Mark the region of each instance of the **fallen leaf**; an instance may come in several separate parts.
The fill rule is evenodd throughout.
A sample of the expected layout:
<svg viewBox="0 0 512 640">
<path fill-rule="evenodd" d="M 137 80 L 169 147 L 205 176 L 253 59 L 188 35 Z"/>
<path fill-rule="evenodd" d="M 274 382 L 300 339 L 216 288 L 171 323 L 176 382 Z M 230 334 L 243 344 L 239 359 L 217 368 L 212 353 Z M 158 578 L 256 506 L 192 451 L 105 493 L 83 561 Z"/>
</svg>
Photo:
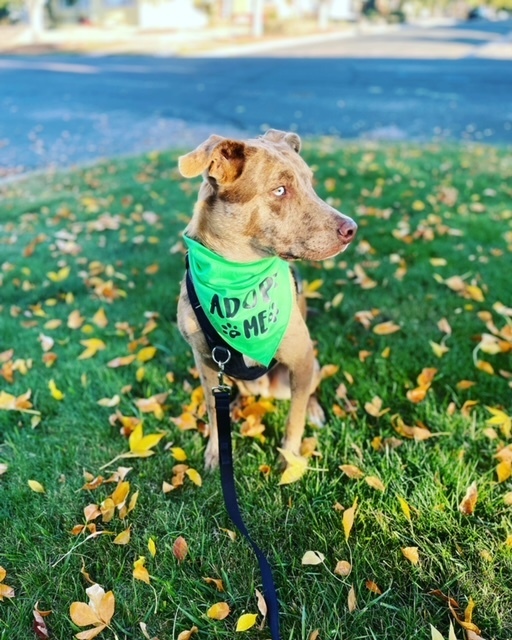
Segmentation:
<svg viewBox="0 0 512 640">
<path fill-rule="evenodd" d="M 409 506 L 406 500 L 402 497 L 397 496 L 397 498 L 401 507 L 402 511 L 409 522 L 411 522 L 411 511 Z"/>
<path fill-rule="evenodd" d="M 418 548 L 416 547 L 406 547 L 401 549 L 402 553 L 406 559 L 408 559 L 412 564 L 417 565 L 419 562 L 419 557 Z"/>
<path fill-rule="evenodd" d="M 50 637 L 48 629 L 44 618 L 48 616 L 53 612 L 49 611 L 40 611 L 38 607 L 38 601 L 33 610 L 33 615 L 34 619 L 33 624 L 33 630 L 37 637 L 41 640 L 49 640 Z"/>
<path fill-rule="evenodd" d="M 131 536 L 131 526 L 125 530 L 123 531 L 114 538 L 113 543 L 119 545 L 125 545 L 129 544 Z"/>
<path fill-rule="evenodd" d="M 379 491 L 384 492 L 385 490 L 385 486 L 379 478 L 375 476 L 368 476 L 364 478 L 365 482 L 371 487 Z"/>
<path fill-rule="evenodd" d="M 155 542 L 151 536 L 148 540 L 148 549 L 152 557 L 155 557 L 156 553 L 156 546 Z"/>
<path fill-rule="evenodd" d="M 345 539 L 347 542 L 354 523 L 357 507 L 358 498 L 356 497 L 352 506 L 343 512 L 342 521 L 345 537 Z"/>
<path fill-rule="evenodd" d="M 115 610 L 115 598 L 112 590 L 106 593 L 99 584 L 94 584 L 85 590 L 89 598 L 89 604 L 78 602 L 73 602 L 70 607 L 70 616 L 73 622 L 78 626 L 86 626 L 93 625 L 94 628 L 80 633 L 74 636 L 80 640 L 87 640 L 96 636 L 109 625 Z"/>
<path fill-rule="evenodd" d="M 201 487 L 202 485 L 202 479 L 200 475 L 195 469 L 191 468 L 190 468 L 185 471 L 185 473 L 193 483 L 197 486 Z"/>
<path fill-rule="evenodd" d="M 280 479 L 279 485 L 284 485 L 299 481 L 305 473 L 307 469 L 308 461 L 306 458 L 294 454 L 284 449 L 278 448 L 278 450 L 284 458 L 287 464 L 287 466 Z"/>
<path fill-rule="evenodd" d="M 382 590 L 379 587 L 375 582 L 371 580 L 367 580 L 365 583 L 366 588 L 370 591 L 377 594 L 382 594 Z"/>
<path fill-rule="evenodd" d="M 246 613 L 241 615 L 237 622 L 235 631 L 238 632 L 247 631 L 255 625 L 257 618 L 257 614 Z"/>
<path fill-rule="evenodd" d="M 372 332 L 378 335 L 389 335 L 394 333 L 400 330 L 401 328 L 400 326 L 391 321 L 380 323 L 374 326 Z"/>
<path fill-rule="evenodd" d="M 223 582 L 221 579 L 217 579 L 208 577 L 204 577 L 203 580 L 208 584 L 214 585 L 220 593 L 225 591 Z"/>
<path fill-rule="evenodd" d="M 474 512 L 478 497 L 478 493 L 476 481 L 474 481 L 468 488 L 464 497 L 459 505 L 459 510 L 462 514 L 467 515 L 472 515 Z"/>
<path fill-rule="evenodd" d="M 349 591 L 347 603 L 348 603 L 348 608 L 351 613 L 357 608 L 357 601 L 354 586 L 351 586 Z"/>
<path fill-rule="evenodd" d="M 350 574 L 352 570 L 352 565 L 348 561 L 342 560 L 343 561 L 338 561 L 334 570 L 334 573 L 341 576 L 348 577 Z"/>
<path fill-rule="evenodd" d="M 58 389 L 56 384 L 54 380 L 50 379 L 48 383 L 48 387 L 52 396 L 55 400 L 60 401 L 65 397 L 65 395 L 62 391 Z"/>
<path fill-rule="evenodd" d="M 35 480 L 28 480 L 28 484 L 32 491 L 36 492 L 37 493 L 45 493 L 45 490 L 42 484 Z"/>
<path fill-rule="evenodd" d="M 199 632 L 198 627 L 194 626 L 189 630 L 188 630 L 181 632 L 178 636 L 177 640 L 191 640 L 193 634 L 195 634 Z"/>
<path fill-rule="evenodd" d="M 302 565 L 315 565 L 322 564 L 325 560 L 325 556 L 320 552 L 308 550 L 303 556 L 301 562 Z"/>
<path fill-rule="evenodd" d="M 139 556 L 139 558 L 134 562 L 133 567 L 134 567 L 133 572 L 133 577 L 138 580 L 145 582 L 145 583 L 150 584 L 150 578 L 149 573 L 145 566 L 145 560 L 146 560 L 144 556 Z"/>
<path fill-rule="evenodd" d="M 183 562 L 188 554 L 189 550 L 188 544 L 185 539 L 180 535 L 175 541 L 173 545 L 173 553 L 174 557 L 179 561 L 177 562 Z"/>
<path fill-rule="evenodd" d="M 340 465 L 339 469 L 340 468 L 343 472 L 347 476 L 352 479 L 360 479 L 364 477 L 364 472 L 355 465 L 348 464 L 346 465 Z"/>
<path fill-rule="evenodd" d="M 80 341 L 81 344 L 87 348 L 78 356 L 78 360 L 89 359 L 93 357 L 100 351 L 106 349 L 106 344 L 102 340 L 95 338 L 91 338 L 91 339 Z"/>
<path fill-rule="evenodd" d="M 218 602 L 209 608 L 206 615 L 211 619 L 219 620 L 223 620 L 228 616 L 230 612 L 230 608 L 228 604 L 224 602 Z"/>
</svg>

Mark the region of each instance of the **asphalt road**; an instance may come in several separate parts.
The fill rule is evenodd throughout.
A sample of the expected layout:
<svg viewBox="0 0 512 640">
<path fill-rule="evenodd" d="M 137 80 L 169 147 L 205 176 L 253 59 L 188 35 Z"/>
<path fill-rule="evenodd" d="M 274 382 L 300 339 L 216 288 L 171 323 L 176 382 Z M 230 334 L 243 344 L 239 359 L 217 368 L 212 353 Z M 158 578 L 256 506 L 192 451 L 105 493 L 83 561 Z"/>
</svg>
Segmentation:
<svg viewBox="0 0 512 640">
<path fill-rule="evenodd" d="M 267 51 L 259 57 L 248 54 L 239 57 L 179 58 L 75 56 L 0 57 L 0 173 L 87 162 L 100 158 L 174 146 L 188 149 L 212 133 L 231 135 L 256 134 L 268 127 L 296 130 L 303 136 L 336 135 L 346 138 L 358 138 L 429 141 L 434 139 L 471 140 L 502 144 L 512 144 L 512 20 L 500 22 L 467 23 L 447 28 L 404 28 L 391 32 Z"/>
</svg>

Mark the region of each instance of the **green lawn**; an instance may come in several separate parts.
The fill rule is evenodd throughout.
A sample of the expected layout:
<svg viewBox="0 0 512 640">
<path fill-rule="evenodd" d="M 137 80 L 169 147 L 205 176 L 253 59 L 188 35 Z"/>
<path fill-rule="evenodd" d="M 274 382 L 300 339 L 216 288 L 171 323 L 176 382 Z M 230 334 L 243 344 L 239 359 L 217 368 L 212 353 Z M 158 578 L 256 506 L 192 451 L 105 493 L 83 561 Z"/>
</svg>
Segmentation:
<svg viewBox="0 0 512 640">
<path fill-rule="evenodd" d="M 332 262 L 300 265 L 312 291 L 310 329 L 326 372 L 319 395 L 328 417 L 324 430 L 307 429 L 319 442 L 304 477 L 283 487 L 277 452 L 287 407 L 282 401 L 265 417 L 264 439 L 234 434 L 235 463 L 240 499 L 249 529 L 271 558 L 282 605 L 282 639 L 337 639 L 431 639 L 430 623 L 447 638 L 451 619 L 458 639 L 467 637 L 443 599 L 428 592 L 439 590 L 457 601 L 459 619 L 473 599 L 472 620 L 485 640 L 509 640 L 512 636 L 512 439 L 510 435 L 512 315 L 512 167 L 510 149 L 355 145 L 324 141 L 307 147 L 303 156 L 315 169 L 318 193 L 357 221 L 361 230 L 353 247 Z M 242 537 L 231 539 L 217 474 L 202 473 L 205 431 L 199 397 L 191 418 L 182 417 L 198 384 L 190 351 L 176 328 L 176 305 L 184 260 L 180 234 L 190 216 L 199 183 L 179 178 L 176 153 L 164 153 L 100 164 L 74 172 L 36 177 L 0 185 L 0 462 L 8 468 L 0 477 L 0 565 L 7 571 L 2 583 L 14 589 L 15 596 L 0 602 L 0 639 L 32 639 L 32 608 L 53 611 L 46 619 L 52 638 L 70 638 L 84 629 L 70 621 L 71 602 L 88 602 L 83 566 L 93 582 L 114 593 L 115 613 L 98 638 L 144 638 L 139 623 L 146 623 L 149 637 L 170 640 L 196 625 L 199 639 L 233 638 L 237 619 L 245 612 L 258 613 L 254 589 L 261 588 L 256 561 Z M 107 479 L 119 467 L 129 467 L 130 496 L 139 491 L 137 505 L 121 520 L 118 508 L 108 522 L 116 481 L 85 490 L 84 472 Z M 144 434 L 164 433 L 151 458 L 120 458 L 102 471 L 102 467 L 130 449 L 126 434 L 135 424 L 127 418 L 143 418 Z M 185 450 L 188 466 L 202 474 L 202 487 L 185 475 L 183 485 L 164 494 L 181 451 Z M 102 504 L 103 515 L 89 521 L 100 534 L 85 540 L 94 527 L 77 534 L 75 525 L 85 524 L 84 507 Z M 472 516 L 461 513 L 459 506 L 473 481 L 479 494 Z M 226 602 L 232 612 L 223 620 L 211 620 L 205 613 L 216 602 Z M 143 555 L 151 584 L 133 578 L 133 562 Z M 353 530 L 344 532 L 343 513 L 358 500 Z M 172 548 L 179 535 L 188 543 L 188 555 L 179 563 Z M 317 566 L 300 563 L 308 549 L 326 556 Z M 264 640 L 270 633 L 258 628 L 261 618 L 244 636 Z M 114 536 L 130 528 L 129 544 L 114 544 Z M 338 561 L 351 563 L 349 576 L 334 573 Z M 116 358 L 131 355 L 133 362 L 116 367 L 107 365 Z M 401 550 L 417 547 L 419 562 L 413 563 Z M 202 579 L 207 577 L 223 580 L 225 593 Z M 41 483 L 44 493 L 32 490 L 29 479 Z M 150 537 L 157 543 L 154 558 L 147 547 Z M 151 408 L 139 402 L 157 396 Z M 112 399 L 112 407 L 97 404 L 103 398 Z"/>
</svg>

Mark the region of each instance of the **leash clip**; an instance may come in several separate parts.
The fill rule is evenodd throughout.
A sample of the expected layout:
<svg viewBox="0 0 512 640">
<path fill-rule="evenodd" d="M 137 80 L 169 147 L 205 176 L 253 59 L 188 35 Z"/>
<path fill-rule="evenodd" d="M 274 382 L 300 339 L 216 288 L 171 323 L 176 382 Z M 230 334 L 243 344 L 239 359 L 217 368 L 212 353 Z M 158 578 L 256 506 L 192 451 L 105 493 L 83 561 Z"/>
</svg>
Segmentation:
<svg viewBox="0 0 512 640">
<path fill-rule="evenodd" d="M 232 388 L 224 383 L 224 372 L 225 366 L 231 358 L 231 352 L 226 348 L 222 346 L 215 346 L 212 351 L 212 358 L 219 368 L 218 377 L 218 385 L 211 390 L 215 393 L 226 392 L 230 393 Z"/>
</svg>

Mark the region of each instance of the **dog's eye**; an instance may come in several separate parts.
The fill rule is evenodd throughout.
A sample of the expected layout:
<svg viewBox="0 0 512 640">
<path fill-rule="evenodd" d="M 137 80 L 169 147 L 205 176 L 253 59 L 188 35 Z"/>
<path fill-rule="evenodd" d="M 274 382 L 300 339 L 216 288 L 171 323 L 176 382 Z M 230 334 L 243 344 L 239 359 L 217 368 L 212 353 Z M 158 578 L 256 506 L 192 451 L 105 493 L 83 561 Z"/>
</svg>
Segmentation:
<svg viewBox="0 0 512 640">
<path fill-rule="evenodd" d="M 273 194 L 278 197 L 283 197 L 286 193 L 286 188 L 283 186 L 281 186 L 279 187 L 273 191 Z"/>
</svg>

